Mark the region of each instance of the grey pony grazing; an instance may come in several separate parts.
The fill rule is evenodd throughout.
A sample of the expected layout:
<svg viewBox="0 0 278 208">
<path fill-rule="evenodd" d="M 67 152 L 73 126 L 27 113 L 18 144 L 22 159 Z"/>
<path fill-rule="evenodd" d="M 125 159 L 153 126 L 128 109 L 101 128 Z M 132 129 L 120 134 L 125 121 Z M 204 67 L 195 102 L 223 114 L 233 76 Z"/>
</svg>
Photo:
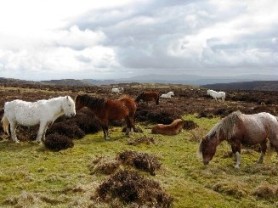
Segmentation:
<svg viewBox="0 0 278 208">
<path fill-rule="evenodd" d="M 207 165 L 214 155 L 217 147 L 221 142 L 225 140 L 229 142 L 231 146 L 232 150 L 236 157 L 236 161 L 235 168 L 239 168 L 240 164 L 240 159 L 241 145 L 246 144 L 251 145 L 260 144 L 261 148 L 261 153 L 259 158 L 257 162 L 262 164 L 267 147 L 267 138 L 275 149 L 278 153 L 278 122 L 276 117 L 268 113 L 264 112 L 256 114 L 249 114 L 251 115 L 244 114 L 239 111 L 236 111 L 224 118 L 214 126 L 202 140 L 199 147 L 199 152 L 202 158 L 205 165 Z"/>
</svg>

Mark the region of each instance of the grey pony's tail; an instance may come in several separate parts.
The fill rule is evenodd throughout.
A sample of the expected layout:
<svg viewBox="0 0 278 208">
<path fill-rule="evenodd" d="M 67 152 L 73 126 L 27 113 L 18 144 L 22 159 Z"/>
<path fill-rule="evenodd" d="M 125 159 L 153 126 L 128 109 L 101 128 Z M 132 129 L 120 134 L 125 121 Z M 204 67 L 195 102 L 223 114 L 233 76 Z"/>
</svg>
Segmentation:
<svg viewBox="0 0 278 208">
<path fill-rule="evenodd" d="M 1 121 L 2 123 L 2 127 L 4 132 L 8 135 L 10 135 L 9 128 L 9 122 L 6 116 L 4 115 L 6 114 L 4 114 Z"/>
</svg>

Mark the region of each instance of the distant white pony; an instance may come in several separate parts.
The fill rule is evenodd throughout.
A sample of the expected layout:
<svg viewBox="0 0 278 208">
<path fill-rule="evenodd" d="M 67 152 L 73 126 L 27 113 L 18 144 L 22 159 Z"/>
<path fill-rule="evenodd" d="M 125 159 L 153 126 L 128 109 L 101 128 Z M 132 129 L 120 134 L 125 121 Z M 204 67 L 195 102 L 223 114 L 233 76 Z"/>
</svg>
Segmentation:
<svg viewBox="0 0 278 208">
<path fill-rule="evenodd" d="M 70 96 L 66 96 L 62 97 L 58 97 L 46 100 L 39 100 L 35 102 L 27 102 L 19 99 L 8 102 L 5 103 L 4 108 L 4 114 L 2 118 L 3 131 L 10 135 L 11 132 L 11 137 L 14 142 L 18 143 L 19 141 L 16 135 L 16 129 L 17 125 L 28 126 L 32 126 L 40 124 L 36 139 L 37 142 L 41 142 L 41 140 L 45 141 L 45 134 L 48 127 L 51 124 L 59 117 L 63 115 L 70 117 L 76 115 L 75 104 L 74 100 Z M 9 124 L 10 125 L 10 134 L 9 132 Z"/>
<path fill-rule="evenodd" d="M 207 95 L 209 95 L 217 101 L 218 99 L 222 99 L 220 100 L 225 101 L 226 95 L 226 93 L 222 91 L 216 92 L 218 91 L 210 90 L 211 89 L 207 90 Z"/>
<path fill-rule="evenodd" d="M 116 87 L 113 87 L 111 90 L 112 93 L 117 93 L 118 94 L 122 92 L 123 91 L 124 91 L 123 87 L 118 87 L 120 88 Z"/>
<path fill-rule="evenodd" d="M 170 99 L 173 95 L 174 97 L 174 93 L 175 92 L 171 91 L 165 94 L 161 94 L 160 98 L 161 97 L 162 98 L 166 98 Z"/>
</svg>

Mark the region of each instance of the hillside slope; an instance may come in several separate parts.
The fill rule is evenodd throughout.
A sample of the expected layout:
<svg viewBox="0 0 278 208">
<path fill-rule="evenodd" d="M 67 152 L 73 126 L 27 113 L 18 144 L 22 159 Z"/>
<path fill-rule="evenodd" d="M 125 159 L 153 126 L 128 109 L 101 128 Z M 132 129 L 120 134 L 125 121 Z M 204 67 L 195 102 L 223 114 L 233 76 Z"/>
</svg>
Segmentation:
<svg viewBox="0 0 278 208">
<path fill-rule="evenodd" d="M 242 82 L 224 83 L 212 84 L 206 85 L 201 86 L 205 88 L 206 88 L 222 90 L 249 90 L 268 91 L 278 91 L 278 81 L 253 81 L 251 82 Z"/>
</svg>

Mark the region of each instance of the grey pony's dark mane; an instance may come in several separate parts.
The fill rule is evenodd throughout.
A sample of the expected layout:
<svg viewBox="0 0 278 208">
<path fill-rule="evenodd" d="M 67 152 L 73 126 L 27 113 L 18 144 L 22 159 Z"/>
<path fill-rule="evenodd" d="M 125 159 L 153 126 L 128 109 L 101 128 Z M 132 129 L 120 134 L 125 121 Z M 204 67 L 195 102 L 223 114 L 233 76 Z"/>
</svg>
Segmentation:
<svg viewBox="0 0 278 208">
<path fill-rule="evenodd" d="M 233 133 L 233 129 L 234 125 L 238 123 L 239 119 L 239 116 L 243 114 L 239 111 L 235 111 L 224 118 L 220 121 L 211 129 L 207 135 L 208 138 L 211 138 L 212 135 L 216 133 L 217 139 L 219 138 L 220 132 L 222 129 L 222 132 L 225 138 L 223 139 L 230 140 L 231 138 Z"/>
</svg>

